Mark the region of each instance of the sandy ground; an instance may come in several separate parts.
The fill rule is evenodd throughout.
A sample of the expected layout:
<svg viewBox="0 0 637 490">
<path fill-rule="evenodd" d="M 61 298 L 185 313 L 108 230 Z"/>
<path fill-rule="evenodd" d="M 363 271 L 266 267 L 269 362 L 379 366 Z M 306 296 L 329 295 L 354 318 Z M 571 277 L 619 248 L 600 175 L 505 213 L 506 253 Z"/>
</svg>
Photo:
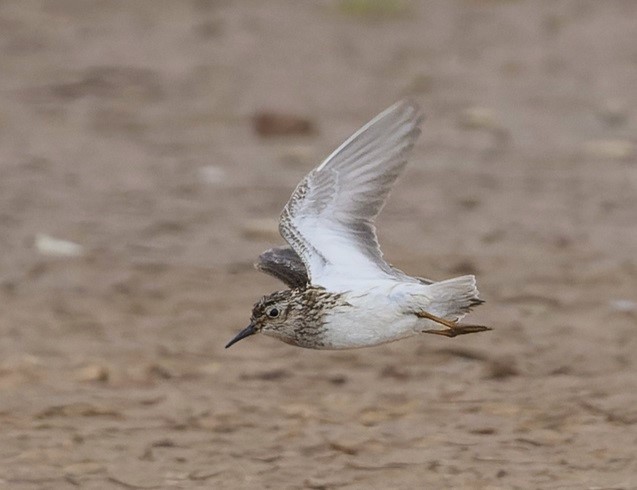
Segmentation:
<svg viewBox="0 0 637 490">
<path fill-rule="evenodd" d="M 0 2 L 0 487 L 13 489 L 206 488 L 320 488 L 637 489 L 637 1 L 459 1 L 339 0 L 318 2 L 18 1 Z M 376 348 L 347 352 L 313 352 L 255 336 L 225 351 L 223 345 L 247 322 L 253 301 L 281 285 L 250 267 L 263 249 L 279 243 L 275 219 L 299 179 L 367 119 L 408 93 L 422 104 L 428 118 L 412 163 L 380 218 L 380 239 L 388 259 L 405 271 L 438 279 L 474 271 L 486 302 L 470 319 L 494 326 L 494 332 L 451 339 L 424 336 Z M 307 135 L 263 138 L 255 134 L 252 117 L 260 111 L 275 111 L 305 117 L 316 130 Z M 83 249 L 61 247 L 49 237 L 78 243 Z"/>
</svg>

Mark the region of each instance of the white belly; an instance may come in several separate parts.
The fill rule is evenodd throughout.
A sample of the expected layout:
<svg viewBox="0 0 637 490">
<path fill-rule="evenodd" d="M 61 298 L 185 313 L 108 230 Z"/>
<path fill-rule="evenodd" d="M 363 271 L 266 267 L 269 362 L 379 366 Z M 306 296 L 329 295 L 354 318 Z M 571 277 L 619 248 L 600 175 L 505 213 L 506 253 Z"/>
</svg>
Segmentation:
<svg viewBox="0 0 637 490">
<path fill-rule="evenodd" d="M 335 349 L 342 349 L 373 346 L 397 340 L 414 335 L 422 331 L 423 321 L 410 311 L 409 305 L 414 292 L 418 293 L 419 300 L 422 301 L 422 294 L 427 287 L 418 285 L 418 291 L 411 291 L 412 285 L 406 290 L 400 286 L 396 287 L 395 282 L 392 288 L 381 287 L 361 292 L 348 293 L 343 297 L 351 306 L 340 307 L 331 313 L 326 320 L 326 348 Z"/>
</svg>

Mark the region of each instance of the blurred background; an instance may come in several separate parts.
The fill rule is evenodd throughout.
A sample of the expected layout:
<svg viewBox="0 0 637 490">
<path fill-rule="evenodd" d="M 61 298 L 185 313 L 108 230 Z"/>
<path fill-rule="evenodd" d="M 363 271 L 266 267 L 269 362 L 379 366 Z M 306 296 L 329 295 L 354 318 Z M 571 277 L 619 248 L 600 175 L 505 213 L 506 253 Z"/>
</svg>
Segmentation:
<svg viewBox="0 0 637 490">
<path fill-rule="evenodd" d="M 637 481 L 637 125 L 637 3 L 633 1 L 414 0 L 236 1 L 4 1 L 0 3 L 0 484 L 13 489 L 50 488 L 637 488 Z M 495 327 L 493 332 L 454 339 L 419 337 L 376 348 L 346 352 L 316 352 L 295 348 L 258 335 L 225 351 L 222 346 L 248 321 L 253 301 L 283 285 L 251 268 L 262 250 L 283 243 L 276 230 L 279 213 L 300 178 L 371 117 L 406 95 L 418 101 L 428 115 L 412 161 L 380 218 L 378 235 L 388 260 L 410 273 L 437 279 L 475 272 L 485 303 L 470 318 Z"/>
</svg>

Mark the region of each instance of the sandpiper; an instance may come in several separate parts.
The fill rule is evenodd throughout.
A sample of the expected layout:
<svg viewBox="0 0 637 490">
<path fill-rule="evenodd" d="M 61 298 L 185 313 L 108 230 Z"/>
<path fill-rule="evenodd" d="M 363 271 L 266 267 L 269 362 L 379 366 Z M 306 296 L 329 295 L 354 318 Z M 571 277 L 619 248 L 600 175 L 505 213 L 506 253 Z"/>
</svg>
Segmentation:
<svg viewBox="0 0 637 490">
<path fill-rule="evenodd" d="M 467 275 L 438 282 L 410 276 L 385 262 L 377 240 L 374 221 L 384 204 L 391 187 L 405 166 L 410 152 L 420 133 L 421 113 L 417 105 L 410 101 L 401 101 L 381 113 L 355 133 L 300 182 L 283 210 L 279 225 L 280 233 L 290 246 L 270 249 L 260 256 L 255 267 L 284 281 L 288 288 L 265 296 L 254 305 L 250 324 L 236 335 L 226 346 L 259 332 L 296 346 L 315 349 L 346 349 L 373 346 L 424 333 L 451 336 L 491 330 L 484 326 L 458 323 L 473 307 L 480 304 L 474 275 Z"/>
</svg>

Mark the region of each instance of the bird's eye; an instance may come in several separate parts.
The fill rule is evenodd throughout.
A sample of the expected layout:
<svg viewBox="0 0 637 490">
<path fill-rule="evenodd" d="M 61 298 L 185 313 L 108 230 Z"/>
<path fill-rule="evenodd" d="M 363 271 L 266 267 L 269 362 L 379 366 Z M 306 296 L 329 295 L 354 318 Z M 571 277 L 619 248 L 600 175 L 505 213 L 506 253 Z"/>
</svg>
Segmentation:
<svg viewBox="0 0 637 490">
<path fill-rule="evenodd" d="M 270 309 L 267 312 L 268 317 L 273 318 L 275 318 L 279 316 L 279 312 L 278 308 L 274 307 Z"/>
</svg>

